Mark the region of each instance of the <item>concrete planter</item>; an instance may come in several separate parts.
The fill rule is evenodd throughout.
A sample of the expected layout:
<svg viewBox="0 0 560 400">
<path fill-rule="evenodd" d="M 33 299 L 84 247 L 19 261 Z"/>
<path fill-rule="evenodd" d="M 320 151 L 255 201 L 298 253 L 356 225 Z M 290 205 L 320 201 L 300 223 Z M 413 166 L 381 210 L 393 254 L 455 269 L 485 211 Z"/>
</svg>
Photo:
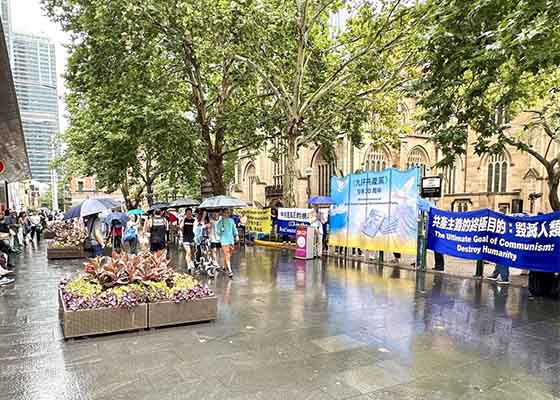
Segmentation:
<svg viewBox="0 0 560 400">
<path fill-rule="evenodd" d="M 147 304 L 141 304 L 131 309 L 117 308 L 107 308 L 86 310 L 70 311 L 65 306 L 61 290 L 59 290 L 59 317 L 62 325 L 64 338 L 69 338 L 125 331 L 144 329 L 147 328 Z"/>
<path fill-rule="evenodd" d="M 82 247 L 62 247 L 58 248 L 52 247 L 47 247 L 47 259 L 74 259 L 85 258 L 85 254 Z"/>
<path fill-rule="evenodd" d="M 59 318 L 62 325 L 64 338 L 69 338 L 143 329 L 190 323 L 210 321 L 217 319 L 217 300 L 215 296 L 181 303 L 165 302 L 141 304 L 131 309 L 117 308 L 106 308 L 86 310 L 71 311 L 66 308 L 61 290 L 59 290 Z"/>
<path fill-rule="evenodd" d="M 193 300 L 188 302 L 182 302 L 178 303 L 170 302 L 148 303 L 148 327 L 150 328 L 199 322 L 216 320 L 217 316 L 217 300 L 216 296 L 206 298 Z"/>
</svg>

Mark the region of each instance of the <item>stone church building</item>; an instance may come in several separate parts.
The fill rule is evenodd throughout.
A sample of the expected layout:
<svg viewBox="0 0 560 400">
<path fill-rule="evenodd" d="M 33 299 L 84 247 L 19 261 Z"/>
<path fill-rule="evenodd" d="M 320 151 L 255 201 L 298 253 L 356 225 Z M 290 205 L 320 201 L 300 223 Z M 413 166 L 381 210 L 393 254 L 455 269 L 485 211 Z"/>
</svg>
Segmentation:
<svg viewBox="0 0 560 400">
<path fill-rule="evenodd" d="M 551 211 L 547 198 L 548 190 L 545 169 L 534 157 L 509 146 L 503 154 L 478 156 L 474 152 L 474 134 L 470 139 L 465 155 L 457 159 L 453 167 L 444 169 L 433 167 L 442 156 L 437 148 L 426 136 L 413 131 L 413 133 L 400 136 L 398 146 L 394 147 L 384 146 L 380 148 L 367 143 L 361 148 L 354 147 L 346 137 L 340 137 L 336 144 L 336 160 L 330 163 L 324 160 L 319 149 L 304 147 L 299 149 L 297 162 L 296 199 L 298 207 L 307 207 L 306 201 L 309 196 L 330 195 L 330 177 L 334 175 L 341 176 L 356 172 L 369 171 L 379 171 L 391 166 L 400 169 L 407 169 L 413 166 L 419 166 L 423 176 L 442 176 L 443 195 L 434 201 L 438 208 L 457 211 L 474 210 L 481 208 L 488 208 L 505 213 Z M 275 161 L 269 159 L 270 151 L 264 150 L 257 155 L 249 156 L 241 152 L 236 164 L 235 179 L 229 186 L 229 193 L 256 206 L 283 207 L 282 182 L 285 169 L 285 156 Z M 543 132 L 533 132 L 529 143 L 544 153 L 548 142 Z M 512 124 L 512 130 L 519 130 L 522 123 L 528 119 L 529 115 L 520 115 Z M 549 154 L 557 154 L 560 149 L 559 144 L 553 144 Z"/>
</svg>

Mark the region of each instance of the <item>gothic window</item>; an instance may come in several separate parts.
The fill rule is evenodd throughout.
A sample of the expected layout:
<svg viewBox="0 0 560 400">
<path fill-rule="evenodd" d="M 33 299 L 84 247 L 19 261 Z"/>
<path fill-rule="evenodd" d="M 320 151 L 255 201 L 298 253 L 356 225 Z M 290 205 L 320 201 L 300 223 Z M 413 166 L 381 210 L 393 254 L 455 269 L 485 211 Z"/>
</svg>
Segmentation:
<svg viewBox="0 0 560 400">
<path fill-rule="evenodd" d="M 275 139 L 275 148 L 279 152 L 277 160 L 273 163 L 273 185 L 278 186 L 283 185 L 283 178 L 285 174 L 286 156 L 285 152 L 281 151 L 281 144 L 279 139 Z"/>
<path fill-rule="evenodd" d="M 408 169 L 415 167 L 419 167 L 421 177 L 425 176 L 427 168 L 429 162 L 426 151 L 420 146 L 415 146 L 411 151 L 408 156 L 406 165 Z"/>
<path fill-rule="evenodd" d="M 364 171 L 370 171 L 377 172 L 382 171 L 387 168 L 388 164 L 388 158 L 385 152 L 381 150 L 370 149 L 368 153 L 364 162 Z"/>
<path fill-rule="evenodd" d="M 256 170 L 255 165 L 251 163 L 246 167 L 245 178 L 244 176 L 244 181 L 248 186 L 247 199 L 251 202 L 255 201 L 254 200 L 254 185 L 257 181 Z"/>
<path fill-rule="evenodd" d="M 508 163 L 504 155 L 502 154 L 495 154 L 489 157 L 487 168 L 487 192 L 492 193 L 507 192 L 507 185 Z"/>
<path fill-rule="evenodd" d="M 330 184 L 332 176 L 336 175 L 336 161 L 326 161 L 319 152 L 315 155 L 314 168 L 314 172 L 313 176 L 317 179 L 316 183 L 313 183 L 313 188 L 317 190 L 317 194 L 323 196 L 330 196 Z"/>
</svg>

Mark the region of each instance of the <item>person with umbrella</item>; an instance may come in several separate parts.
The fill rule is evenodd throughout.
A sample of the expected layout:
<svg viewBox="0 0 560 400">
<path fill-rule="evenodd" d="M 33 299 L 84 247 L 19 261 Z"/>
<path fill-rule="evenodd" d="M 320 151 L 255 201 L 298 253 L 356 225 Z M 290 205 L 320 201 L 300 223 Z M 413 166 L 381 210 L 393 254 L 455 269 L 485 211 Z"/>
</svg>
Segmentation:
<svg viewBox="0 0 560 400">
<path fill-rule="evenodd" d="M 229 277 L 233 279 L 233 273 L 231 265 L 231 257 L 233 253 L 235 242 L 239 240 L 238 232 L 235 223 L 231 217 L 230 219 L 230 210 L 225 208 L 222 212 L 222 217 L 216 224 L 216 232 L 220 239 L 220 242 L 224 259 L 224 263 Z"/>
<path fill-rule="evenodd" d="M 149 233 L 150 237 L 150 251 L 155 252 L 166 248 L 166 235 L 168 228 L 168 221 L 163 215 L 162 208 L 156 208 L 154 211 L 153 216 L 145 223 L 144 228 L 144 233 Z"/>
<path fill-rule="evenodd" d="M 90 252 L 91 256 L 93 257 L 104 256 L 104 249 L 106 244 L 104 238 L 102 230 L 102 222 L 98 214 L 92 214 L 84 217 L 84 223 L 87 228 L 87 234 L 85 248 L 86 251 Z"/>
</svg>

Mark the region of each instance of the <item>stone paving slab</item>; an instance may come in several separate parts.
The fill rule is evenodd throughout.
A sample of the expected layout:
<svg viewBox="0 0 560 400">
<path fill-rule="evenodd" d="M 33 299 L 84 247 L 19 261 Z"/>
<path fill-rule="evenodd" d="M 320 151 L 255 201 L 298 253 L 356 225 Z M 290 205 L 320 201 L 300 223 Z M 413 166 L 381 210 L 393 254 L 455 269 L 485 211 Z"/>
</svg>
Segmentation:
<svg viewBox="0 0 560 400">
<path fill-rule="evenodd" d="M 289 250 L 271 250 L 254 247 L 236 253 L 234 260 L 236 276 L 233 281 L 223 278 L 211 283 L 219 298 L 218 320 L 212 323 L 164 328 L 64 341 L 60 329 L 55 288 L 62 277 L 81 269 L 81 264 L 68 261 L 47 262 L 43 245 L 27 249 L 18 259 L 16 284 L 0 288 L 0 399 L 205 399 L 296 400 L 509 399 L 556 399 L 560 394 L 560 304 L 549 300 L 530 299 L 526 289 L 518 287 L 500 288 L 487 282 L 332 258 L 308 261 L 294 260 Z M 182 251 L 172 248 L 171 255 L 182 269 Z"/>
</svg>

